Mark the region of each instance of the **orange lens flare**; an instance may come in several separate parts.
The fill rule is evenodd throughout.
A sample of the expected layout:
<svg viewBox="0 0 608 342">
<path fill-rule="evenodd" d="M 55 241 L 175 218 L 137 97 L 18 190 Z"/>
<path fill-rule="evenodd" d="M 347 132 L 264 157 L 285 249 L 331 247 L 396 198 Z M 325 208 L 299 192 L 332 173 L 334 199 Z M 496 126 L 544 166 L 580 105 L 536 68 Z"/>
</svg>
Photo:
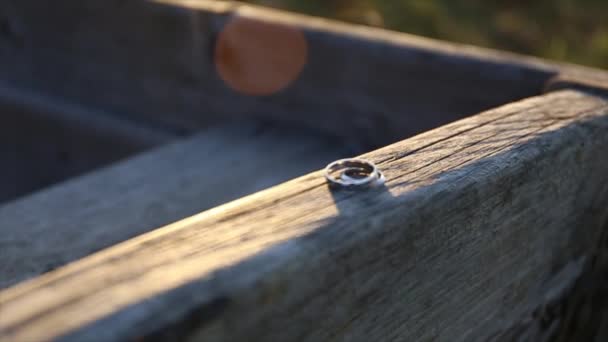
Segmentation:
<svg viewBox="0 0 608 342">
<path fill-rule="evenodd" d="M 308 46 L 305 36 L 301 31 L 294 27 L 236 16 L 230 20 L 218 37 L 215 49 L 215 66 L 220 77 L 230 88 L 245 95 L 260 96 L 272 95 L 286 88 L 298 78 L 307 61 L 308 55 Z"/>
</svg>

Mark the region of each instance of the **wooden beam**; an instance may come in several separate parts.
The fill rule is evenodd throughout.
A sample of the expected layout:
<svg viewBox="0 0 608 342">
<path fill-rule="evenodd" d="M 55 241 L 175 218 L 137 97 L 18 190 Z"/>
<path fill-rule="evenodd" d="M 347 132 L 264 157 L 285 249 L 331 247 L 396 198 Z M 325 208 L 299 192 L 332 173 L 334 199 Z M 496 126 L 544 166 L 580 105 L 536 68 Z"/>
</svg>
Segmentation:
<svg viewBox="0 0 608 342">
<path fill-rule="evenodd" d="M 340 137 L 354 139 L 373 147 L 378 147 L 481 111 L 519 99 L 540 94 L 546 81 L 565 70 L 575 70 L 586 77 L 600 72 L 469 46 L 447 43 L 379 29 L 338 23 L 229 1 L 185 0 L 143 1 L 59 0 L 42 4 L 36 0 L 5 0 L 0 5 L 0 16 L 4 13 L 7 38 L 0 41 L 0 68 L 3 78 L 19 86 L 74 100 L 84 104 L 178 131 L 192 131 L 227 118 L 262 118 L 315 128 Z M 307 45 L 307 62 L 303 71 L 289 87 L 271 96 L 249 96 L 233 91 L 218 77 L 214 52 L 219 33 L 236 17 L 270 25 L 270 31 L 289 27 L 304 32 Z M 245 40 L 260 48 L 272 50 L 263 37 L 245 30 Z M 240 44 L 230 46 L 238 59 L 243 57 Z"/>
<path fill-rule="evenodd" d="M 560 91 L 497 108 L 364 155 L 378 164 L 388 178 L 385 188 L 360 192 L 330 192 L 319 171 L 200 214 L 123 243 L 19 286 L 0 292 L 0 336 L 13 341 L 49 340 L 57 337 L 61 341 L 101 341 L 145 338 L 220 341 L 258 340 L 262 341 L 377 340 L 419 340 L 459 341 L 486 340 L 530 314 L 575 282 L 608 217 L 608 159 L 603 157 L 608 146 L 608 99 L 579 91 Z"/>
<path fill-rule="evenodd" d="M 244 124 L 217 127 L 158 149 L 13 202 L 0 206 L 0 267 L 0 289 L 36 276 L 117 243 L 224 203 L 307 173 L 335 159 L 351 155 L 354 150 L 344 144 L 317 136 L 264 124 Z"/>
<path fill-rule="evenodd" d="M 35 93 L 20 91 L 0 81 L 0 111 L 2 115 L 2 123 L 0 127 L 0 166 L 0 203 L 17 198 L 31 192 L 61 181 L 84 173 L 170 141 L 177 137 L 172 133 L 112 116 L 107 113 L 73 105 L 57 99 L 45 97 Z"/>
</svg>

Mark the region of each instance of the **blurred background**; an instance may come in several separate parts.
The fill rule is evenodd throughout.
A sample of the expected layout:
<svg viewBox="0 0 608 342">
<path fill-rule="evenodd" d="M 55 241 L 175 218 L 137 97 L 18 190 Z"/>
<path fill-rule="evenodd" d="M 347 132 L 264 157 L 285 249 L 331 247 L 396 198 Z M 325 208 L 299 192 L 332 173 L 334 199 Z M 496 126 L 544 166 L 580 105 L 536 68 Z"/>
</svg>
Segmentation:
<svg viewBox="0 0 608 342">
<path fill-rule="evenodd" d="M 318 16 L 327 17 L 349 22 L 380 27 L 438 39 L 493 48 L 546 58 L 608 69 L 608 0 L 393 0 L 244 0 L 248 2 Z"/>
</svg>

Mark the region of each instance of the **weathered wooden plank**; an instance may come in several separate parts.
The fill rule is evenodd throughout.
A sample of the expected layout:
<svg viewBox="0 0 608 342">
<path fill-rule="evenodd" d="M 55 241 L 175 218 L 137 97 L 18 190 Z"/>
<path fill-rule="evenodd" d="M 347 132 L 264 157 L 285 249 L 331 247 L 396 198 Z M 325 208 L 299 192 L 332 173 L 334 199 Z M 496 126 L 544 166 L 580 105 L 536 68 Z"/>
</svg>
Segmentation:
<svg viewBox="0 0 608 342">
<path fill-rule="evenodd" d="M 603 157 L 608 146 L 608 99 L 576 91 L 560 91 L 492 110 L 364 155 L 379 164 L 387 178 L 386 187 L 375 191 L 342 193 L 329 191 L 319 171 L 192 217 L 118 245 L 29 282 L 1 292 L 0 335 L 15 341 L 43 340 L 58 337 L 65 341 L 136 339 L 140 337 L 214 341 L 241 341 L 254 336 L 260 341 L 379 340 L 411 340 L 466 341 L 487 339 L 562 293 L 577 278 L 608 217 L 608 159 Z"/>
<path fill-rule="evenodd" d="M 608 92 L 608 78 L 604 72 L 598 71 L 597 73 L 593 73 L 591 69 L 589 72 L 584 74 L 573 72 L 575 71 L 561 73 L 547 82 L 545 89 L 546 92 L 568 89 L 575 89 L 588 92 L 601 93 L 599 94 Z"/>
<path fill-rule="evenodd" d="M 349 155 L 353 150 L 344 145 L 316 136 L 260 124 L 251 124 L 244 126 L 222 126 L 96 172 L 0 207 L 0 289 L 28 278 L 34 277 L 75 260 L 163 225 L 171 223 L 205 210 L 304 174 L 322 166 L 334 159 Z"/>
<path fill-rule="evenodd" d="M 343 24 L 228 1 L 184 0 L 145 1 L 141 0 L 113 1 L 86 0 L 82 1 L 61 0 L 45 3 L 35 0 L 5 0 L 0 5 L 0 17 L 4 17 L 5 37 L 0 40 L 0 70 L 4 78 L 17 85 L 72 99 L 81 103 L 174 129 L 190 131 L 229 117 L 261 118 L 288 122 L 323 130 L 337 136 L 353 138 L 376 147 L 502 104 L 541 93 L 545 82 L 565 69 L 573 69 L 583 75 L 598 73 L 500 52 L 431 40 L 374 28 Z M 219 34 L 234 17 L 248 18 L 257 23 L 266 23 L 271 33 L 289 27 L 304 31 L 307 44 L 307 63 L 296 81 L 286 89 L 271 96 L 249 96 L 229 90 L 217 75 L 215 49 Z M 246 29 L 242 40 L 271 56 L 275 50 L 272 40 Z M 235 61 L 243 61 L 243 73 L 252 68 L 246 65 L 247 50 L 237 42 L 229 46 Z M 256 63 L 254 69 L 265 68 Z"/>
<path fill-rule="evenodd" d="M 0 110 L 2 114 L 2 124 L 0 130 L 0 203 L 115 161 L 175 139 L 175 134 L 120 119 L 99 111 L 68 104 L 29 92 L 18 91 L 8 85 L 0 83 Z"/>
</svg>

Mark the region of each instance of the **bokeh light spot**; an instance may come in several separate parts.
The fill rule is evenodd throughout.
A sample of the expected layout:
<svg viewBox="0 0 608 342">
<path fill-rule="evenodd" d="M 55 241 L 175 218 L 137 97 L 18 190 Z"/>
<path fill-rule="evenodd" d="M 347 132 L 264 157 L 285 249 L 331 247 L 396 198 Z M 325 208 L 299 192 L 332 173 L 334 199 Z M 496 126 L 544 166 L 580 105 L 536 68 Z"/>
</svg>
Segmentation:
<svg viewBox="0 0 608 342">
<path fill-rule="evenodd" d="M 271 95 L 284 89 L 296 80 L 307 62 L 308 54 L 308 46 L 304 34 L 297 28 L 275 23 L 271 23 L 238 16 L 234 16 L 226 25 L 218 37 L 214 55 L 216 70 L 223 81 L 231 88 L 240 93 L 257 96 Z"/>
</svg>

